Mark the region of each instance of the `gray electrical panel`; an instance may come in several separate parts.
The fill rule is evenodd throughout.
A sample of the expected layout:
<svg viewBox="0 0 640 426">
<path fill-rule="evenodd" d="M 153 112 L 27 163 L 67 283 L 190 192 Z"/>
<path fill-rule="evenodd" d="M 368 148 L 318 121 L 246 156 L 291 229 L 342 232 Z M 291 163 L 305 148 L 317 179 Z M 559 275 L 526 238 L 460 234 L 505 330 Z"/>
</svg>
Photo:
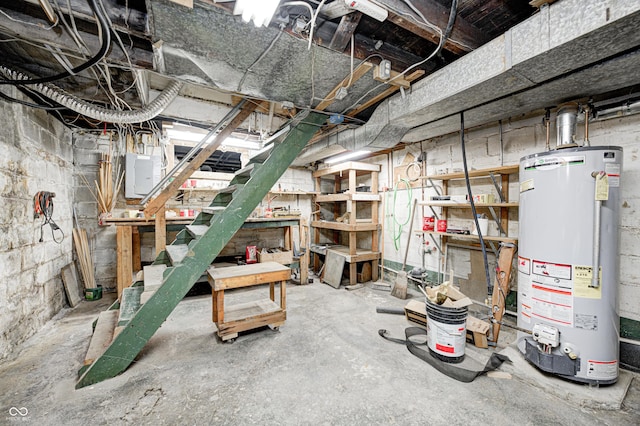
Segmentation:
<svg viewBox="0 0 640 426">
<path fill-rule="evenodd" d="M 148 194 L 152 189 L 161 179 L 161 155 L 144 155 L 127 153 L 125 160 L 125 198 L 142 198 Z"/>
</svg>

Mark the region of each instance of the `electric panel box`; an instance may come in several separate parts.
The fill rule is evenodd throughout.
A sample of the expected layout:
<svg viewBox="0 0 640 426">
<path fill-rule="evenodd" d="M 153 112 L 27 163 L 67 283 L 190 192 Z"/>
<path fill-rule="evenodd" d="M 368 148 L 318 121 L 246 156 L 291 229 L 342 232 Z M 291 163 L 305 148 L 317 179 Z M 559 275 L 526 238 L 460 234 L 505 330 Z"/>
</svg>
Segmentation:
<svg viewBox="0 0 640 426">
<path fill-rule="evenodd" d="M 142 198 L 148 194 L 161 179 L 161 155 L 144 155 L 127 153 L 125 159 L 125 198 Z"/>
</svg>

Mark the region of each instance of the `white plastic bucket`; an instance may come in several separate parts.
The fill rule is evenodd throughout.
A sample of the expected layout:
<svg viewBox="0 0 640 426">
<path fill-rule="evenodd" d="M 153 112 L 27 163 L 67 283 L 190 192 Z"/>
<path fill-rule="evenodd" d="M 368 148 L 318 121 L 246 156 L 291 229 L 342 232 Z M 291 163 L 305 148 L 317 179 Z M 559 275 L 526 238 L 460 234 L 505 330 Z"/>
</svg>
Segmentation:
<svg viewBox="0 0 640 426">
<path fill-rule="evenodd" d="M 427 345 L 431 353 L 437 358 L 450 363 L 457 363 L 463 361 L 466 341 L 466 329 L 467 307 L 461 308 L 456 308 L 444 307 L 433 303 L 427 299 L 426 303 L 427 321 Z"/>
</svg>

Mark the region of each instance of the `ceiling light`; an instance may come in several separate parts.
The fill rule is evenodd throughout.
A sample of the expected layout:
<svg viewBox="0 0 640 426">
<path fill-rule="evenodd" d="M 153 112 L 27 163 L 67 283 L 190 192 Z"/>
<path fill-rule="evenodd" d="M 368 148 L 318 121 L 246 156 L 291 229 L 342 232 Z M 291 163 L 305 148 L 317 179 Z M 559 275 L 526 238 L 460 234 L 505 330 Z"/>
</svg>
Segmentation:
<svg viewBox="0 0 640 426">
<path fill-rule="evenodd" d="M 324 161 L 327 164 L 332 164 L 354 159 L 362 157 L 371 153 L 367 150 L 361 150 L 359 151 L 351 152 L 346 154 L 342 154 L 328 159 Z"/>
<path fill-rule="evenodd" d="M 241 15 L 244 22 L 248 22 L 253 20 L 255 27 L 268 26 L 279 4 L 279 0 L 237 0 L 234 9 L 234 15 Z"/>
<path fill-rule="evenodd" d="M 262 148 L 262 142 L 254 140 L 249 140 L 241 139 L 233 137 L 227 137 L 221 144 L 222 147 L 230 147 L 241 148 L 249 150 L 258 150 Z"/>
</svg>

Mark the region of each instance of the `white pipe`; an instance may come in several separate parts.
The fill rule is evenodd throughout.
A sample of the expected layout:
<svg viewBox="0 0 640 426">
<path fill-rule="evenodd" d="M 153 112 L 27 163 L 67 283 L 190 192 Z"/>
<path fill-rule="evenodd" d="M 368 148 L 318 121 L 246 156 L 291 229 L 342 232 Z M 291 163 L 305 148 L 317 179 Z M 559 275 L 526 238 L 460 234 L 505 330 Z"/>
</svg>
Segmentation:
<svg viewBox="0 0 640 426">
<path fill-rule="evenodd" d="M 141 109 L 130 111 L 119 111 L 106 108 L 84 101 L 67 93 L 63 90 L 53 85 L 37 84 L 30 86 L 33 90 L 70 109 L 77 113 L 102 122 L 124 124 L 139 123 L 151 120 L 161 113 L 177 96 L 182 86 L 182 82 L 174 81 L 150 103 Z M 27 76 L 19 72 L 11 70 L 3 66 L 0 66 L 0 73 L 9 79 L 18 80 L 30 80 Z"/>
</svg>

